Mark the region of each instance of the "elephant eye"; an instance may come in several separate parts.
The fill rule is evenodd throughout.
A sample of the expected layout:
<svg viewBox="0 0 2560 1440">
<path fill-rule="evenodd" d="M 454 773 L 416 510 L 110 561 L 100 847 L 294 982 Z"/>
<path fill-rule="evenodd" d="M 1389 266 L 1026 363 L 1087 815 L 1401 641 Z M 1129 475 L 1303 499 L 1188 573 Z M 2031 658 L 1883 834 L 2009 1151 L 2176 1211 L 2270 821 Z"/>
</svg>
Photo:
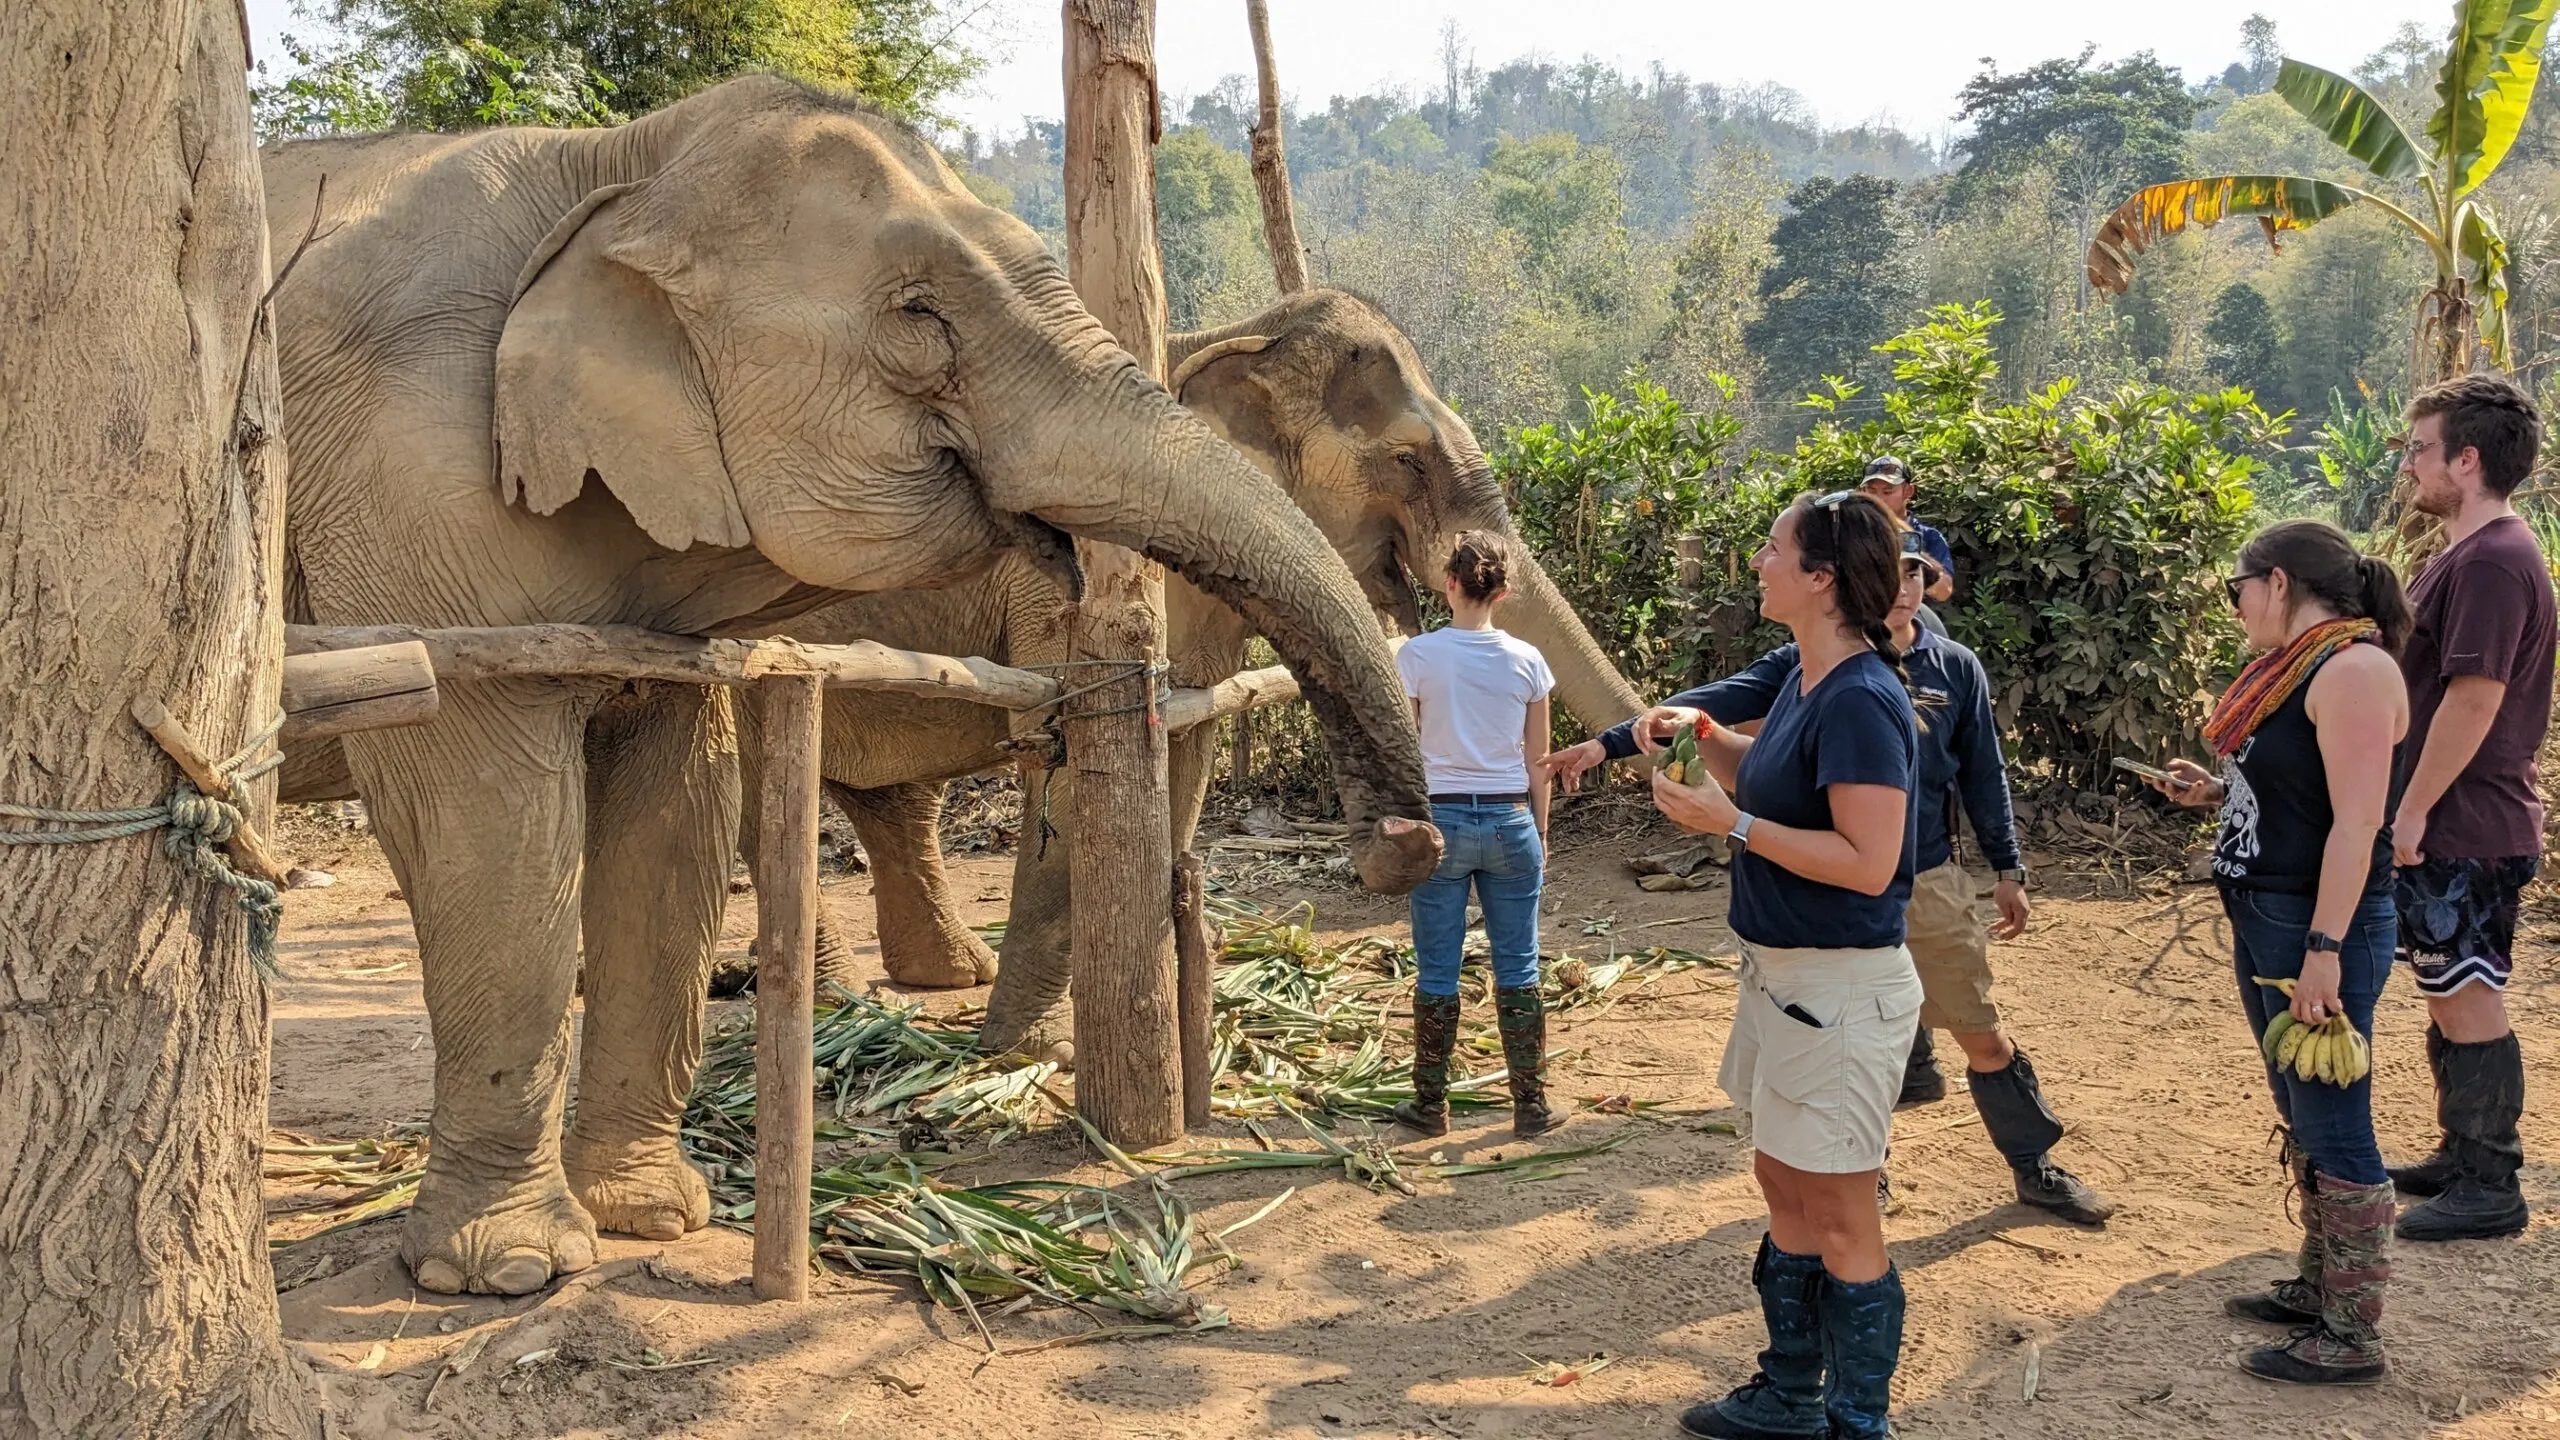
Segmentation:
<svg viewBox="0 0 2560 1440">
<path fill-rule="evenodd" d="M 920 294 L 909 296 L 899 307 L 902 313 L 911 316 L 923 318 L 936 318 L 938 313 L 928 298 Z"/>
<path fill-rule="evenodd" d="M 1396 462 L 1410 474 L 1418 478 L 1424 475 L 1425 467 L 1421 457 L 1414 451 L 1400 451 L 1395 456 Z"/>
</svg>

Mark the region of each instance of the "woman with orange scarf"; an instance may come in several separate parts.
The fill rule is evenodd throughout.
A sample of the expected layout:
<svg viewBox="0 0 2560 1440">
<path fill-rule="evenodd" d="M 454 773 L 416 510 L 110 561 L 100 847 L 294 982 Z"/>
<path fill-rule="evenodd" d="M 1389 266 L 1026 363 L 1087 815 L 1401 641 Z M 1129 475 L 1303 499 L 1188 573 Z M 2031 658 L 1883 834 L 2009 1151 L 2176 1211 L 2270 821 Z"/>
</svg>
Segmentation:
<svg viewBox="0 0 2560 1440">
<path fill-rule="evenodd" d="M 2224 764 L 2219 778 L 2191 761 L 2172 761 L 2173 782 L 2154 785 L 2182 804 L 2223 807 L 2212 862 L 2234 938 L 2240 994 L 2254 1040 L 2284 1008 L 2308 1028 L 2343 1017 L 2367 1038 L 2396 943 L 2391 840 L 2385 820 L 2396 803 L 2396 755 L 2408 726 L 2408 699 L 2394 658 L 2414 622 L 2398 577 L 2385 562 L 2358 553 L 2343 531 L 2316 521 L 2288 521 L 2266 529 L 2242 548 L 2237 571 L 2224 585 L 2251 647 L 2259 652 L 2217 704 L 2203 735 Z M 2369 1077 L 2300 1078 L 2293 1067 L 2267 1064 L 2266 1073 L 2287 1133 L 2285 1158 L 2300 1196 L 2305 1235 L 2295 1276 L 2225 1304 L 2235 1318 L 2296 1327 L 2287 1342 L 2251 1351 L 2242 1367 L 2266 1380 L 2323 1385 L 2376 1383 L 2386 1369 L 2378 1330 L 2395 1205 L 2372 1127 Z"/>
</svg>

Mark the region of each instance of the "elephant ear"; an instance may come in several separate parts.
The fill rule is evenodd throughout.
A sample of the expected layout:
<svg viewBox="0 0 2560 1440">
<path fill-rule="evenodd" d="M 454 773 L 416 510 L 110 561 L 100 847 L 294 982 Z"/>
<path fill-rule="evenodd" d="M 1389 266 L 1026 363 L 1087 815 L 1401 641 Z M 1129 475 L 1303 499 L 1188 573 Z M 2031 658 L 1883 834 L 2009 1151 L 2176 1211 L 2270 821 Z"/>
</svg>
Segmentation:
<svg viewBox="0 0 2560 1440">
<path fill-rule="evenodd" d="M 654 542 L 679 551 L 695 543 L 742 548 L 753 538 L 721 448 L 711 395 L 693 345 L 659 276 L 667 266 L 626 233 L 635 185 L 616 185 L 597 190 L 559 221 L 524 266 L 496 354 L 494 423 L 500 493 L 537 514 L 552 514 L 578 496 L 590 475 L 600 478 Z"/>
</svg>

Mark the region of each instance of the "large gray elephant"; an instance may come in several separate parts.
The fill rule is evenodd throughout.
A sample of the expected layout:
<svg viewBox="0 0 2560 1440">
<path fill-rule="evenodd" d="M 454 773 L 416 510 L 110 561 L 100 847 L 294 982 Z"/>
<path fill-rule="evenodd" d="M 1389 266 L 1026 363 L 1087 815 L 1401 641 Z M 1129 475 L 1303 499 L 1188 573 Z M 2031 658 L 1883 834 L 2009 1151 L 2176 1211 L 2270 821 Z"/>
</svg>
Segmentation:
<svg viewBox="0 0 2560 1440">
<path fill-rule="evenodd" d="M 1412 578 L 1429 582 L 1458 530 L 1514 531 L 1502 495 L 1468 426 L 1442 402 L 1407 337 L 1372 303 L 1338 290 L 1312 290 L 1228 328 L 1173 337 L 1169 385 L 1178 399 L 1277 480 L 1342 555 L 1374 604 L 1411 633 L 1419 627 Z M 900 983 L 947 987 L 996 979 L 985 1043 L 1022 1044 L 1054 1007 L 1068 982 L 1070 833 L 1058 821 L 1045 839 L 1031 819 L 1018 852 L 1001 964 L 959 919 L 944 884 L 936 826 L 946 779 L 1007 763 L 1005 715 L 961 704 L 901 697 L 887 704 L 828 702 L 824 773 L 871 856 L 883 966 Z M 1001 564 L 991 582 L 958 589 L 862 596 L 834 603 L 792 622 L 795 637 L 833 642 L 869 637 L 894 646 L 1028 663 L 1059 659 L 1065 643 L 1055 624 L 1065 597 L 1038 567 L 1018 557 Z M 1593 730 L 1630 716 L 1642 703 L 1526 552 L 1497 621 L 1547 654 L 1565 707 Z M 1175 580 L 1167 590 L 1167 638 L 1177 684 L 1207 686 L 1243 668 L 1251 622 L 1196 588 Z M 1175 740 L 1170 759 L 1176 849 L 1189 845 L 1209 784 L 1211 734 L 1205 728 Z M 1025 816 L 1066 813 L 1037 772 L 1026 777 Z M 822 956 L 847 954 L 831 923 L 821 933 Z"/>
<path fill-rule="evenodd" d="M 1335 749 L 1364 881 L 1389 894 L 1410 888 L 1438 862 L 1411 719 L 1359 584 L 1286 494 L 1143 375 L 1083 308 L 1030 229 L 973 199 L 918 138 L 864 108 L 767 77 L 731 82 L 619 129 L 407 136 L 284 145 L 265 163 L 276 255 L 293 258 L 275 300 L 293 474 L 288 523 L 288 608 L 320 624 L 630 623 L 689 635 L 768 633 L 842 593 L 951 584 L 1009 550 L 1059 570 L 1069 532 L 1142 549 L 1241 610 L 1299 670 Z M 596 1227 L 668 1239 L 707 1222 L 707 1188 L 677 1150 L 677 1121 L 700 1053 L 703 989 L 736 830 L 735 732 L 725 695 L 695 686 L 511 681 L 450 685 L 435 723 L 347 738 L 344 756 L 414 916 L 436 1055 L 431 1157 L 401 1248 L 424 1288 L 522 1293 L 593 1261 Z M 586 1004 L 574 1123 L 561 1124 L 582 934 Z"/>
</svg>

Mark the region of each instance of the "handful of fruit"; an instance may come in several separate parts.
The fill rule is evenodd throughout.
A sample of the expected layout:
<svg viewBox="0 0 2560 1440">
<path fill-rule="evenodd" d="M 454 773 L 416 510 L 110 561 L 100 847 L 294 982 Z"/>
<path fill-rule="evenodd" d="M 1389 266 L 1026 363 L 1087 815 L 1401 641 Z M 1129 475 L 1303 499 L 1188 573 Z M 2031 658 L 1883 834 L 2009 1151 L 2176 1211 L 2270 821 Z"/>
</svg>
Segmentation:
<svg viewBox="0 0 2560 1440">
<path fill-rule="evenodd" d="M 1655 762 L 1669 780 L 1702 789 L 1709 777 L 1709 773 L 1699 754 L 1699 742 L 1710 730 L 1714 722 L 1701 712 L 1695 724 L 1679 730 L 1657 755 Z"/>
<path fill-rule="evenodd" d="M 2342 1013 L 2317 1026 L 2306 1025 L 2288 1009 L 2279 1011 L 2269 1022 L 2260 1042 L 2265 1061 L 2280 1072 L 2290 1070 L 2298 1081 L 2317 1080 L 2342 1087 L 2352 1085 L 2371 1071 L 2369 1042 Z M 2256 984 L 2277 989 L 2290 998 L 2294 987 L 2293 980 L 2258 978 Z"/>
</svg>

